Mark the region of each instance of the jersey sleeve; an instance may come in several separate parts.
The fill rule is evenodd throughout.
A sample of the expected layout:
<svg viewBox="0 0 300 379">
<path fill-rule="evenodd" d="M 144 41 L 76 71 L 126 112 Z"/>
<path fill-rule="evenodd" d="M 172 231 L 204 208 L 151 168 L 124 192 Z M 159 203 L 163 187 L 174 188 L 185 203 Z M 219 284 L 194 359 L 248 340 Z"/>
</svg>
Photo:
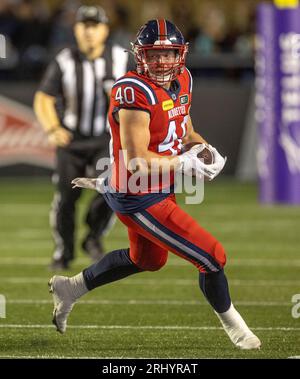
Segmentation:
<svg viewBox="0 0 300 379">
<path fill-rule="evenodd" d="M 48 66 L 39 86 L 39 90 L 46 93 L 47 94 L 55 97 L 61 94 L 62 92 L 62 74 L 59 66 L 56 60 L 53 60 Z"/>
<path fill-rule="evenodd" d="M 134 78 L 134 79 L 124 77 L 116 82 L 113 88 L 112 94 L 112 98 L 114 102 L 114 110 L 123 109 L 132 109 L 139 110 L 147 112 L 151 115 L 153 108 L 158 102 L 154 89 L 147 83 L 146 83 Z"/>
</svg>

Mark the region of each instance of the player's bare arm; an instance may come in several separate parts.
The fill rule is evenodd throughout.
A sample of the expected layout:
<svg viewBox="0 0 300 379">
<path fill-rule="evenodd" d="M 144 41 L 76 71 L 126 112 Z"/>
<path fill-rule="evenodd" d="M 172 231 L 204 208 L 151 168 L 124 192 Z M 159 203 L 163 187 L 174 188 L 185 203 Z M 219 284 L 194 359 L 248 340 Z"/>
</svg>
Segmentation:
<svg viewBox="0 0 300 379">
<path fill-rule="evenodd" d="M 134 171 L 131 164 L 132 160 L 138 160 L 138 165 L 140 170 L 145 170 L 145 174 L 150 169 L 152 160 L 157 159 L 158 164 L 155 168 L 160 172 L 166 170 L 170 171 L 170 167 L 176 170 L 179 168 L 180 164 L 178 157 L 174 156 L 162 156 L 149 150 L 148 148 L 150 140 L 150 132 L 149 127 L 150 121 L 150 117 L 147 112 L 127 109 L 122 109 L 119 111 L 120 129 L 120 135 L 121 143 L 124 154 L 125 162 L 126 166 L 129 171 Z M 152 171 L 154 168 L 152 165 Z"/>
<path fill-rule="evenodd" d="M 194 151 L 190 151 L 180 156 L 162 156 L 151 151 L 148 148 L 150 140 L 150 132 L 149 127 L 150 121 L 150 117 L 148 113 L 143 111 L 125 109 L 121 109 L 118 114 L 120 126 L 120 136 L 126 168 L 131 172 L 135 172 L 136 168 L 148 174 L 150 167 L 152 172 L 156 170 L 161 173 L 172 170 L 177 171 L 183 166 L 183 171 L 188 172 L 193 160 L 197 157 L 197 147 Z M 194 131 L 190 116 L 187 123 L 187 134 L 182 143 L 197 142 L 200 144 L 207 143 L 200 135 Z M 72 182 L 74 188 L 78 187 L 92 189 L 96 190 L 96 179 L 88 178 L 75 178 Z M 200 167 L 198 161 L 199 175 L 207 175 L 206 167 Z M 151 166 L 151 160 L 156 159 L 156 164 Z M 215 176 L 215 172 L 211 175 L 211 179 Z"/>
<path fill-rule="evenodd" d="M 56 101 L 55 97 L 49 95 L 41 91 L 38 91 L 35 96 L 34 101 L 34 107 L 35 113 L 40 123 L 48 135 L 48 139 L 50 143 L 56 146 L 65 146 L 70 142 L 71 138 L 71 133 L 61 126 L 59 118 L 56 111 L 55 106 Z"/>
</svg>

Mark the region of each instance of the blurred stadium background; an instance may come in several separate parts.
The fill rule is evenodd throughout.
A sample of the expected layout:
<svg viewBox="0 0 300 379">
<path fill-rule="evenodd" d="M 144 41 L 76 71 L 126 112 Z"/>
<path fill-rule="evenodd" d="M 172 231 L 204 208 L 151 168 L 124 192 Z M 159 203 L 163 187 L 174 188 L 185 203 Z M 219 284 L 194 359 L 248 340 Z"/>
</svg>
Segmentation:
<svg viewBox="0 0 300 379">
<path fill-rule="evenodd" d="M 0 357 L 157 357 L 224 358 L 228 357 L 257 358 L 283 358 L 300 356 L 300 319 L 292 317 L 292 296 L 300 292 L 300 233 L 300 207 L 284 205 L 262 206 L 258 200 L 256 155 L 257 151 L 257 126 L 255 120 L 255 72 L 254 68 L 255 54 L 256 8 L 260 1 L 250 0 L 151 0 L 105 0 L 101 1 L 15 0 L 0 0 L 0 34 L 6 37 L 6 57 L 0 59 L 0 292 L 6 299 L 6 318 L 0 318 Z M 146 273 L 103 288 L 88 295 L 71 316 L 69 333 L 62 338 L 54 333 L 50 324 L 52 306 L 51 299 L 47 293 L 47 280 L 50 274 L 47 268 L 53 248 L 48 216 L 53 190 L 51 183 L 53 152 L 41 128 L 37 123 L 32 108 L 33 96 L 46 65 L 59 49 L 74 42 L 72 33 L 75 11 L 82 4 L 99 4 L 105 8 L 111 20 L 111 38 L 126 48 L 140 25 L 150 18 L 165 17 L 175 22 L 190 42 L 190 52 L 187 63 L 194 77 L 194 92 L 192 114 L 196 129 L 228 158 L 223 177 L 206 186 L 204 203 L 193 208 L 181 204 L 222 242 L 228 252 L 228 275 L 231 285 L 232 296 L 238 308 L 263 341 L 263 349 L 258 352 L 239 352 L 233 348 L 197 289 L 197 276 L 194 269 L 175 257 L 170 257 L 168 266 L 158 273 Z M 125 229 L 118 223 L 105 240 L 108 251 L 128 244 Z M 78 245 L 77 260 L 70 274 L 84 268 L 90 261 L 81 253 Z M 79 205 L 80 211 L 78 216 L 79 236 L 83 235 L 82 221 L 84 205 L 92 193 L 86 192 Z"/>
</svg>

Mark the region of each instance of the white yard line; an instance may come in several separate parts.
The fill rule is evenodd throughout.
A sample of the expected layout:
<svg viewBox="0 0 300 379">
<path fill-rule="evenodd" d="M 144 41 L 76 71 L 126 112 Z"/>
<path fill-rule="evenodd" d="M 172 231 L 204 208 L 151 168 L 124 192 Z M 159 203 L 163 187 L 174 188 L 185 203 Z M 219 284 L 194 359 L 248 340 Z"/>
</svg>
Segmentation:
<svg viewBox="0 0 300 379">
<path fill-rule="evenodd" d="M 300 267 L 300 259 L 292 259 L 288 260 L 284 259 L 258 259 L 254 258 L 244 259 L 240 259 L 230 258 L 228 262 L 228 267 L 237 266 L 242 267 L 255 266 L 272 267 Z M 48 265 L 50 261 L 50 258 L 44 257 L 0 257 L 0 265 L 32 265 L 34 266 L 39 265 Z M 170 258 L 166 265 L 166 266 L 190 266 L 192 267 L 190 263 L 182 259 L 174 258 Z M 88 260 L 87 258 L 80 258 L 75 261 L 75 265 L 87 264 Z"/>
<path fill-rule="evenodd" d="M 69 325 L 67 329 L 98 329 L 102 330 L 106 329 L 113 330 L 127 329 L 132 330 L 223 330 L 223 327 L 205 326 L 185 326 L 167 325 L 163 326 L 151 325 L 140 326 L 126 325 Z M 0 328 L 19 329 L 54 329 L 55 327 L 50 324 L 0 324 Z M 251 327 L 252 330 L 265 331 L 300 331 L 300 327 Z"/>
<path fill-rule="evenodd" d="M 117 357 L 109 357 L 81 356 L 66 356 L 60 355 L 62 356 L 56 355 L 35 355 L 37 356 L 29 355 L 0 355 L 0 359 L 13 359 L 11 358 L 18 359 L 125 359 L 137 359 L 137 358 Z"/>
<path fill-rule="evenodd" d="M 18 359 L 71 359 L 69 360 L 78 359 L 90 359 L 94 360 L 98 359 L 101 360 L 105 359 L 109 360 L 109 359 L 113 360 L 118 359 L 122 360 L 125 359 L 132 359 L 136 360 L 143 359 L 151 360 L 156 359 L 161 359 L 161 357 L 152 358 L 146 357 L 141 357 L 119 356 L 121 357 L 115 356 L 110 356 L 112 357 L 104 356 L 75 356 L 53 355 L 40 355 L 36 354 L 38 355 L 0 355 L 0 359 L 13 359 L 11 358 Z M 172 358 L 163 357 L 163 359 L 175 359 L 186 360 L 191 358 L 180 357 L 176 358 Z M 209 358 L 196 358 L 201 360 L 204 359 L 211 359 Z M 222 358 L 214 358 L 217 359 L 224 359 Z"/>
<path fill-rule="evenodd" d="M 121 357 L 115 356 L 110 357 L 92 356 L 75 356 L 53 355 L 0 355 L 0 359 L 69 359 L 71 360 L 76 359 L 80 359 L 105 360 L 105 359 L 109 360 L 113 360 L 117 359 L 121 360 L 128 359 L 140 360 L 140 359 L 144 360 L 146 359 L 150 361 L 160 359 L 170 359 L 170 360 L 174 359 L 187 360 L 192 358 L 184 357 L 155 357 L 157 358 L 151 357 L 135 357 L 119 356 Z M 207 357 L 203 358 L 198 356 L 197 360 L 210 359 L 221 359 L 219 360 L 226 359 L 245 359 L 243 358 L 233 358 Z M 287 359 L 300 359 L 300 356 L 291 356 Z"/>
<path fill-rule="evenodd" d="M 146 279 L 126 279 L 122 281 L 122 284 L 127 285 L 172 285 L 189 286 L 197 284 L 197 278 L 193 279 L 182 279 L 164 278 L 150 279 L 144 278 Z M 248 287 L 255 286 L 253 287 L 268 286 L 279 286 L 281 287 L 298 286 L 300 291 L 300 280 L 252 280 L 234 279 L 230 279 L 230 286 L 244 286 Z M 3 277 L 3 275 L 0 279 L 0 283 L 19 284 L 43 284 L 47 283 L 48 278 L 42 277 Z"/>
<path fill-rule="evenodd" d="M 209 303 L 195 300 L 180 301 L 180 300 L 141 300 L 134 299 L 122 300 L 116 300 L 102 299 L 100 300 L 84 300 L 78 301 L 78 304 L 87 305 L 146 305 L 167 305 L 184 306 L 188 305 L 193 306 L 205 306 Z M 238 306 L 260 306 L 264 307 L 281 306 L 292 306 L 292 302 L 268 301 L 235 301 L 234 304 Z M 29 304 L 36 305 L 49 304 L 53 304 L 53 301 L 50 299 L 11 299 L 7 298 L 6 301 L 7 304 Z"/>
<path fill-rule="evenodd" d="M 10 211 L 12 207 L 14 211 L 14 214 L 18 213 L 20 211 L 29 211 L 33 209 L 38 210 L 49 210 L 49 205 L 42 203 L 0 203 L 1 209 L 3 209 L 3 211 Z"/>
</svg>

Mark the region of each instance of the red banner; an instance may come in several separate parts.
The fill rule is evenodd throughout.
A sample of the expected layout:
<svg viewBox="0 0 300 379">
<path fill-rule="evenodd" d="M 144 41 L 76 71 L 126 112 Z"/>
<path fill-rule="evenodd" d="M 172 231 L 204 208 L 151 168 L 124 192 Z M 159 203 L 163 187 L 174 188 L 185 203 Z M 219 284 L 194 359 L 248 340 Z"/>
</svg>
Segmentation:
<svg viewBox="0 0 300 379">
<path fill-rule="evenodd" d="M 0 96 L 0 166 L 7 166 L 17 164 L 25 164 L 49 168 L 53 168 L 54 164 L 54 148 L 50 146 L 47 140 L 47 136 L 41 126 L 39 125 L 31 108 L 4 97 Z"/>
</svg>

